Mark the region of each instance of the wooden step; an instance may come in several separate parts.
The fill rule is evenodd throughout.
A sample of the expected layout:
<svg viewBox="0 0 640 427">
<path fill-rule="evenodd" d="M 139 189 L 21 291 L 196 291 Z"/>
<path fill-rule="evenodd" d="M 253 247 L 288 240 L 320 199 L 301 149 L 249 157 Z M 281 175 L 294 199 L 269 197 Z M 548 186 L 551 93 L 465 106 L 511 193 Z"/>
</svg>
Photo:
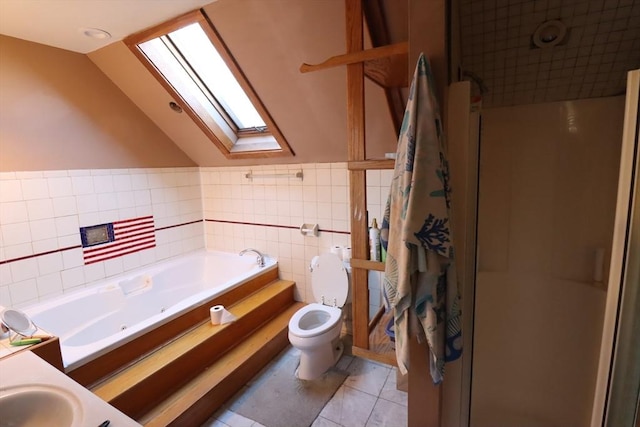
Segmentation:
<svg viewBox="0 0 640 427">
<path fill-rule="evenodd" d="M 93 392 L 107 402 L 133 418 L 138 418 L 153 408 L 156 403 L 166 398 L 174 390 L 195 377 L 225 353 L 240 343 L 255 330 L 294 303 L 293 293 L 294 281 L 277 280 L 227 309 L 238 319 L 232 323 L 214 326 L 207 320 L 150 354 L 91 388 Z"/>
<path fill-rule="evenodd" d="M 136 339 L 134 345 L 129 344 L 115 349 L 67 373 L 72 378 L 84 386 L 90 388 L 96 383 L 116 371 L 131 363 L 181 334 L 186 330 L 193 327 L 209 318 L 209 307 L 216 305 L 222 305 L 229 307 L 269 284 L 278 279 L 278 269 L 273 269 L 265 272 L 245 283 L 231 290 L 204 302 L 178 317 Z"/>
<path fill-rule="evenodd" d="M 288 323 L 293 314 L 302 307 L 304 303 L 294 303 L 281 313 L 247 338 L 209 367 L 157 405 L 153 410 L 137 420 L 147 427 L 182 426 L 197 426 L 203 423 L 288 345 Z"/>
</svg>

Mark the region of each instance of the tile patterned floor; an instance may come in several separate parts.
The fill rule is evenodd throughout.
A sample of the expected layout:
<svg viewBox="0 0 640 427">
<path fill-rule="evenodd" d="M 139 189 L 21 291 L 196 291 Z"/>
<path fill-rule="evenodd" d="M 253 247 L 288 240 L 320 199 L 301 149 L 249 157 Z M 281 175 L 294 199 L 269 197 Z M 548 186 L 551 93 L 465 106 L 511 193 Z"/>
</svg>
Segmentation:
<svg viewBox="0 0 640 427">
<path fill-rule="evenodd" d="M 396 389 L 396 372 L 394 367 L 370 361 L 357 357 L 344 355 L 335 367 L 347 371 L 349 375 L 333 397 L 325 406 L 311 427 L 402 427 L 407 425 L 407 393 Z M 200 427 L 264 427 L 259 423 L 231 411 L 225 406 Z M 291 347 L 278 357 L 297 356 L 297 350 Z M 299 427 L 292 424 L 284 427 Z M 271 363 L 278 363 L 277 359 Z"/>
</svg>

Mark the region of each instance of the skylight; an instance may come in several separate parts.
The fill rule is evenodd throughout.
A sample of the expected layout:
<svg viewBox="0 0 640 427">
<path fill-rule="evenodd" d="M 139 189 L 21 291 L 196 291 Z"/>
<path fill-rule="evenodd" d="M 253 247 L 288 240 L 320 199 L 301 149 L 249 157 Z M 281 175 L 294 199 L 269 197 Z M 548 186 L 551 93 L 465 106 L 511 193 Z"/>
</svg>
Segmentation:
<svg viewBox="0 0 640 427">
<path fill-rule="evenodd" d="M 163 85 L 196 123 L 228 158 L 264 157 L 267 152 L 271 155 L 292 155 L 291 150 L 266 110 L 214 29 L 202 12 L 196 11 L 157 27 L 129 37 L 125 41 L 129 47 Z"/>
</svg>

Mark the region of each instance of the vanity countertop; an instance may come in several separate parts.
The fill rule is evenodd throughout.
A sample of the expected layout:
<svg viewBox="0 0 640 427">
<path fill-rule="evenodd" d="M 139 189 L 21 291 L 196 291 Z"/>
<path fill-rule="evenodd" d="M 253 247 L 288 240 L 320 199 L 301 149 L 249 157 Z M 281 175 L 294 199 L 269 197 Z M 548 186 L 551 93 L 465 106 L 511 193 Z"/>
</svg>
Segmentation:
<svg viewBox="0 0 640 427">
<path fill-rule="evenodd" d="M 25 389 L 47 390 L 72 403 L 73 411 L 73 421 L 68 427 L 97 427 L 106 420 L 110 420 L 109 427 L 132 427 L 141 425 L 117 409 L 110 405 L 30 351 L 22 351 L 0 359 L 0 406 L 2 400 Z M 37 413 L 39 408 L 35 400 L 28 396 L 27 406 L 30 412 Z M 56 416 L 52 412 L 51 416 Z M 36 394 L 32 395 L 39 398 Z"/>
</svg>

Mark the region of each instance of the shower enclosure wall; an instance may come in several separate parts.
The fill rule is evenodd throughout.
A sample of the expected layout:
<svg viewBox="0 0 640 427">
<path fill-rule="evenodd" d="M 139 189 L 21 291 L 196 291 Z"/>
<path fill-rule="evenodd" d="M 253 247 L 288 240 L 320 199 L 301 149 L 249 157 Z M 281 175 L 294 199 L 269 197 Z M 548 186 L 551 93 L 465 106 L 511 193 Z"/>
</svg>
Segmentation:
<svg viewBox="0 0 640 427">
<path fill-rule="evenodd" d="M 475 295 L 473 366 L 470 417 L 470 426 L 518 425 L 522 427 L 546 425 L 589 425 L 597 369 L 607 284 L 606 279 L 612 239 L 624 104 L 624 96 L 484 109 L 479 166 L 477 268 Z"/>
</svg>

